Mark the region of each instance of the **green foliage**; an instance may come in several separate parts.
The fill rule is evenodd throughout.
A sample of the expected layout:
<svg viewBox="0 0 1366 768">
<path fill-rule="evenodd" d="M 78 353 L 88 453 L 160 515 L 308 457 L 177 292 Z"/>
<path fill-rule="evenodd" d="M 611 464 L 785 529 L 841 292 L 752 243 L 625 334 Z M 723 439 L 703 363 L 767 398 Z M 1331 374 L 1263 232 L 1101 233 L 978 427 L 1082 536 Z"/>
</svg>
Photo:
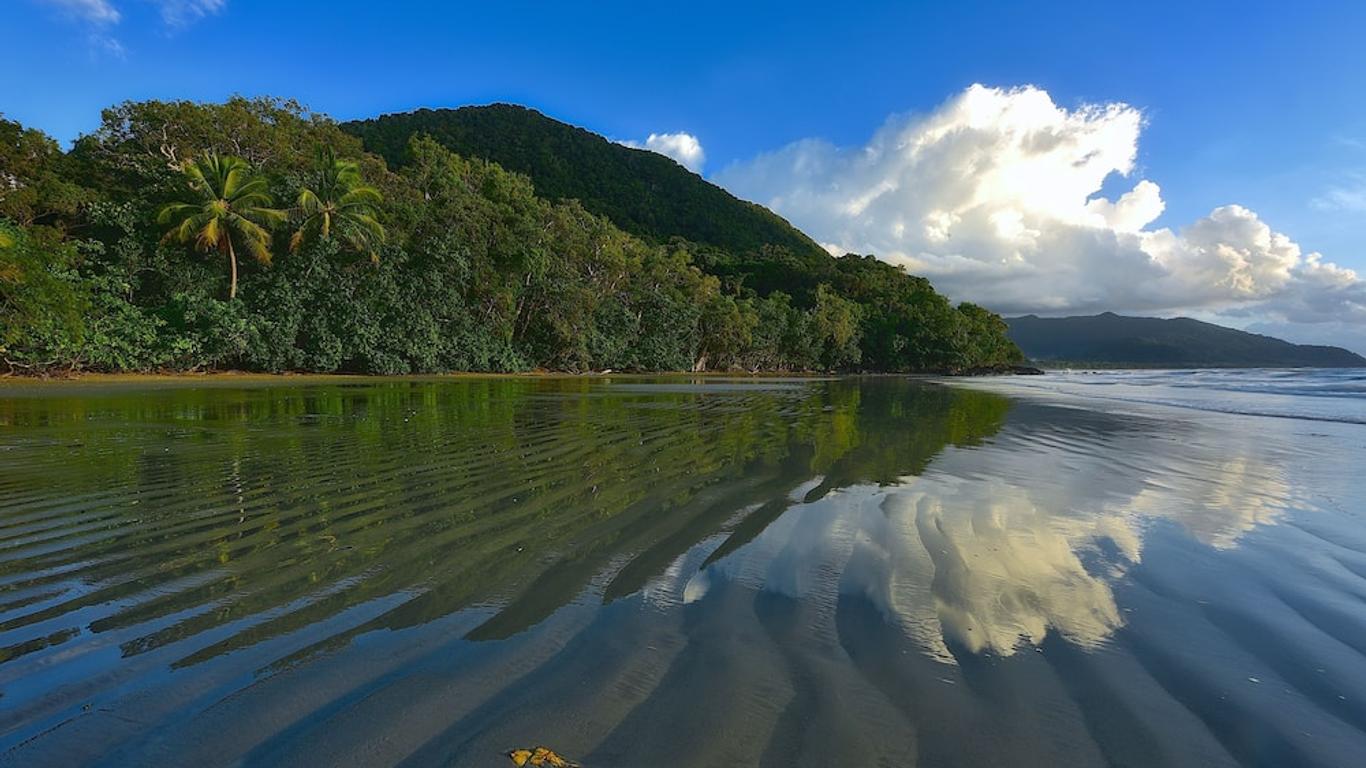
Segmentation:
<svg viewBox="0 0 1366 768">
<path fill-rule="evenodd" d="M 0 218 L 0 360 L 9 370 L 67 365 L 73 360 L 85 334 L 83 314 L 87 300 L 86 289 L 75 273 L 76 253 L 72 245 L 59 241 L 51 231 L 18 229 Z"/>
<path fill-rule="evenodd" d="M 934 370 L 950 371 L 1013 364 L 1023 359 L 1018 350 L 1005 336 L 1003 325 L 989 323 L 978 316 L 979 309 L 972 305 L 962 311 L 957 310 L 923 278 L 908 275 L 901 269 L 870 256 L 860 256 L 849 254 L 835 260 L 836 272 L 834 286 L 838 293 L 859 305 L 862 317 L 862 365 L 869 369 L 893 371 Z M 991 340 L 976 338 L 983 333 L 995 335 Z"/>
<path fill-rule="evenodd" d="M 234 241 L 240 242 L 259 263 L 269 264 L 271 260 L 269 228 L 283 220 L 285 213 L 270 207 L 273 203 L 266 180 L 256 174 L 245 160 L 231 156 L 221 156 L 209 150 L 201 160 L 186 160 L 182 169 L 188 183 L 187 201 L 169 203 L 162 207 L 157 218 L 158 224 L 169 227 L 163 241 L 193 246 L 201 252 L 216 251 L 230 260 L 229 300 L 237 297 L 238 271 Z"/>
<path fill-rule="evenodd" d="M 753 252 L 770 243 L 810 259 L 827 256 L 818 244 L 764 207 L 740 200 L 660 154 L 616 144 L 588 131 L 556 121 L 533 110 L 505 104 L 449 110 L 422 110 L 344 124 L 343 129 L 363 139 L 367 149 L 385 158 L 393 168 L 405 163 L 410 136 L 429 135 L 446 148 L 463 156 L 483 158 L 532 179 L 540 196 L 553 200 L 578 199 L 588 211 L 604 216 L 626 231 L 656 244 L 677 236 L 737 253 Z"/>
<path fill-rule="evenodd" d="M 964 367 L 980 365 L 985 361 L 989 364 L 1017 364 L 1024 361 L 1024 356 L 1008 335 L 1008 325 L 1000 316 L 972 303 L 964 302 L 957 306 L 960 330 L 955 337 L 958 352 L 957 365 Z"/>
<path fill-rule="evenodd" d="M 351 249 L 367 255 L 373 262 L 378 259 L 378 248 L 385 240 L 385 230 L 377 220 L 377 210 L 383 199 L 380 191 L 363 183 L 359 162 L 337 158 L 332 147 L 319 147 L 313 186 L 303 186 L 297 197 L 298 227 L 290 241 L 290 252 L 297 251 L 303 243 L 329 240 L 335 236 Z"/>
<path fill-rule="evenodd" d="M 68 160 L 55 141 L 36 130 L 23 128 L 19 123 L 0 118 L 0 216 L 20 225 L 51 224 L 65 217 L 73 216 L 90 196 L 90 192 L 69 179 L 70 172 Z"/>
<path fill-rule="evenodd" d="M 281 175 L 308 173 L 313 163 L 313 147 L 330 145 L 340 157 L 359 157 L 359 141 L 341 131 L 330 118 L 305 111 L 297 102 L 282 99 L 234 97 L 219 105 L 185 101 L 159 101 L 127 102 L 104 110 L 100 127 L 77 141 L 71 154 L 74 162 L 97 187 L 114 195 L 132 197 L 165 190 L 167 183 L 177 187 L 176 177 L 185 162 L 209 153 L 239 157 L 255 168 L 268 168 Z"/>
<path fill-rule="evenodd" d="M 775 216 L 726 194 L 663 158 L 548 128 L 479 139 L 490 147 L 503 141 L 536 161 L 576 168 L 600 154 L 604 165 L 587 172 L 605 197 L 544 192 L 547 182 L 447 148 L 449 135 L 402 135 L 402 146 L 383 149 L 402 163 L 396 174 L 331 121 L 284 100 L 234 98 L 223 104 L 130 102 L 104 112 L 104 124 L 63 156 L 41 133 L 7 128 L 26 147 L 21 177 L 63 194 L 36 195 L 0 234 L 11 241 L 1 255 L 5 355 L 21 365 L 58 365 L 108 371 L 220 369 L 378 373 L 530 370 L 770 370 L 774 371 L 949 370 L 1012 362 L 1020 357 L 998 317 L 971 304 L 954 307 L 925 281 L 871 257 L 832 258 Z M 222 299 L 222 263 L 192 253 L 200 249 L 224 256 L 233 275 L 239 248 L 252 255 Z M 271 200 L 296 200 L 294 228 L 284 232 Z M 618 209 L 630 195 L 639 192 L 649 204 Z M 397 141 L 402 132 L 385 122 L 384 142 Z M 476 122 L 479 132 L 503 124 Z"/>
<path fill-rule="evenodd" d="M 812 336 L 820 367 L 830 371 L 856 368 L 863 358 L 860 347 L 861 335 L 862 311 L 858 304 L 841 296 L 826 284 L 821 284 L 817 290 L 816 304 L 812 314 Z"/>
</svg>

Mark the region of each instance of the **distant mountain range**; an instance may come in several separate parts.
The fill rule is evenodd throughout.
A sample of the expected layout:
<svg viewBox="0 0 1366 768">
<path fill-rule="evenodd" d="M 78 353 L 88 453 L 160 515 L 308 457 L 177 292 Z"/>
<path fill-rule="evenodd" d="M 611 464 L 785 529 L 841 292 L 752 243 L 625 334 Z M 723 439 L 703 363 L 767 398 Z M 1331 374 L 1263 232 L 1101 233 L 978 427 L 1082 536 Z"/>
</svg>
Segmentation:
<svg viewBox="0 0 1366 768">
<path fill-rule="evenodd" d="M 1119 367 L 1366 367 L 1366 358 L 1340 347 L 1295 344 L 1268 336 L 1250 333 L 1188 318 L 1166 319 L 1122 316 L 1107 312 L 1099 315 L 1046 318 L 1030 315 L 1006 319 L 1009 336 L 1032 361 L 1047 366 L 1074 365 Z"/>
</svg>

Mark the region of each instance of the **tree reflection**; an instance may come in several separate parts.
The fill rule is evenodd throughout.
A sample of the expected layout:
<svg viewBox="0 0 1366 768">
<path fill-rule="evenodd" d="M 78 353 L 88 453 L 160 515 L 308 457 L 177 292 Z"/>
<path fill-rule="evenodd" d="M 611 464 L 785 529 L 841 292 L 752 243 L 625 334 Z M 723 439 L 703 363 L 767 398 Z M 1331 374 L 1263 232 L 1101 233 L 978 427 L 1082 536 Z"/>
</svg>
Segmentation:
<svg viewBox="0 0 1366 768">
<path fill-rule="evenodd" d="M 475 604 L 503 604 L 491 620 L 470 633 L 473 640 L 506 637 L 535 624 L 602 580 L 605 601 L 633 594 L 698 543 L 718 538 L 717 557 L 744 546 L 795 502 L 808 503 L 852 484 L 888 484 L 921 471 L 944 445 L 972 445 L 999 430 L 1009 406 L 1005 397 L 890 379 L 778 382 L 671 379 L 660 384 L 635 379 L 492 379 L 355 381 L 305 386 L 226 386 L 58 390 L 0 401 L 0 422 L 10 426 L 3 461 L 7 536 L 15 554 L 3 565 L 9 608 L 0 619 L 0 630 L 20 655 L 79 610 L 93 633 L 116 638 L 125 658 L 167 649 L 172 666 L 191 665 L 275 638 L 299 633 L 316 651 L 372 629 L 416 626 Z M 322 628 L 333 616 L 370 603 L 392 606 L 359 623 Z M 801 499 L 790 496 L 802 484 L 812 485 Z"/>
</svg>

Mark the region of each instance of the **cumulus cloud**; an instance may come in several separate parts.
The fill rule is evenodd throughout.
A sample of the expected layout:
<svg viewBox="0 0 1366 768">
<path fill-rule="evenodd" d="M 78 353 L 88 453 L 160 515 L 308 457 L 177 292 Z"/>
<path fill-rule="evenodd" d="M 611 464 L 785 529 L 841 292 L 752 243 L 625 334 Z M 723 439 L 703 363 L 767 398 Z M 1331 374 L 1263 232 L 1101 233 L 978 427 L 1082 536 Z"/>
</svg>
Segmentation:
<svg viewBox="0 0 1366 768">
<path fill-rule="evenodd" d="M 1146 118 L 1140 109 L 1121 103 L 1061 107 L 1036 86 L 1005 89 L 974 85 L 927 115 L 891 118 L 864 147 L 839 147 L 821 140 L 805 140 L 724 169 L 714 180 L 741 196 L 768 205 L 836 252 L 872 253 L 928 277 L 954 298 L 977 301 L 999 311 L 1059 313 L 1108 310 L 1156 313 L 1203 311 L 1243 320 L 1296 325 L 1332 322 L 1357 327 L 1355 347 L 1366 350 L 1366 287 L 1355 273 L 1308 252 L 1243 206 L 1226 205 L 1177 230 L 1152 226 L 1165 208 L 1159 185 L 1137 173 L 1138 146 Z M 1133 179 L 1118 195 L 1105 196 L 1106 183 L 1116 179 Z M 1333 202 L 1350 203 L 1350 196 L 1340 195 Z"/>
<path fill-rule="evenodd" d="M 630 140 L 619 142 L 626 146 L 647 149 L 671 158 L 695 173 L 700 172 L 705 161 L 705 153 L 699 140 L 691 134 L 681 132 L 677 133 L 651 133 L 644 142 Z"/>
</svg>

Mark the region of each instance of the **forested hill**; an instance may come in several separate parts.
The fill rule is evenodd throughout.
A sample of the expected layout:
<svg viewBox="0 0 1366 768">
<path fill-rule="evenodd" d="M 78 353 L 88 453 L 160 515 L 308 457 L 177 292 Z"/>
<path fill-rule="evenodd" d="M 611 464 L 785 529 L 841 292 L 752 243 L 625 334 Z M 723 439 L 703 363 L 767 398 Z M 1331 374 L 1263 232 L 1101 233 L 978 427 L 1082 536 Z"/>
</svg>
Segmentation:
<svg viewBox="0 0 1366 768">
<path fill-rule="evenodd" d="M 661 156 L 624 148 L 519 109 L 467 112 L 493 121 L 478 131 L 487 156 L 507 141 L 505 159 L 554 180 L 550 185 L 482 157 L 457 154 L 424 132 L 408 135 L 390 122 L 381 158 L 334 121 L 286 100 L 233 98 L 224 103 L 132 101 L 104 110 L 99 127 L 66 151 L 39 131 L 0 118 L 0 372 L 192 370 L 221 369 L 377 373 L 548 370 L 949 371 L 1006 366 L 1022 358 L 999 316 L 969 303 L 953 305 L 926 281 L 870 256 L 831 257 L 771 213 L 734 199 Z M 580 173 L 593 183 L 600 199 L 566 187 Z M 508 128 L 518 114 L 532 129 Z M 624 232 L 613 216 L 644 234 Z M 597 214 L 578 199 L 597 200 Z"/>
<path fill-rule="evenodd" d="M 618 144 L 584 129 L 560 122 L 528 108 L 505 104 L 437 110 L 425 109 L 343 124 L 343 129 L 361 138 L 367 150 L 383 156 L 393 168 L 403 165 L 411 136 L 426 134 L 456 154 L 489 160 L 531 178 L 538 194 L 552 200 L 577 199 L 589 211 L 606 217 L 626 231 L 653 243 L 667 243 L 673 236 L 738 253 L 756 251 L 767 245 L 785 248 L 798 258 L 815 259 L 828 255 L 818 244 L 767 208 L 739 199 L 661 154 Z"/>
<path fill-rule="evenodd" d="M 1007 319 L 1010 336 L 1028 357 L 1042 364 L 1059 363 L 1123 367 L 1366 367 L 1366 358 L 1339 347 L 1295 344 L 1267 336 L 1249 333 L 1188 318 L 1166 319 L 1122 316 L 1111 313 L 1047 319 L 1032 315 Z"/>
</svg>

